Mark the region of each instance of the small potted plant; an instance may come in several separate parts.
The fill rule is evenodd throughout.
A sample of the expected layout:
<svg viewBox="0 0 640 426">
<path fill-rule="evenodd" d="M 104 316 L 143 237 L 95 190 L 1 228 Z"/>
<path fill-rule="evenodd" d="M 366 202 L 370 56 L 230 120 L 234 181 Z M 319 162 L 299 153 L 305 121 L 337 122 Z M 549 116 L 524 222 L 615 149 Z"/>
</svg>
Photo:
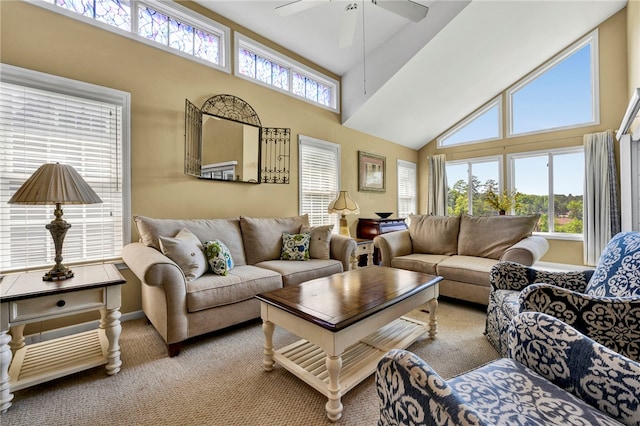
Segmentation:
<svg viewBox="0 0 640 426">
<path fill-rule="evenodd" d="M 517 208 L 519 205 L 518 199 L 521 194 L 515 190 L 510 192 L 505 190 L 501 193 L 497 193 L 491 188 L 489 188 L 485 195 L 485 202 L 498 211 L 500 215 L 504 215 L 513 208 Z"/>
</svg>

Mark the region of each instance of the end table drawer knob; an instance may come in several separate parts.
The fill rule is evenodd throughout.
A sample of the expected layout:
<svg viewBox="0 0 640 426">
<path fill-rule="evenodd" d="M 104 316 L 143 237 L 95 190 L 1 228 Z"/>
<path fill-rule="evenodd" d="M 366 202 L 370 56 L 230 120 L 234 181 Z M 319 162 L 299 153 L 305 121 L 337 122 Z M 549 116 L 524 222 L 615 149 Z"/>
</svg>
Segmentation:
<svg viewBox="0 0 640 426">
<path fill-rule="evenodd" d="M 66 302 L 63 300 L 59 300 L 56 304 L 56 306 L 61 307 L 65 306 Z"/>
</svg>

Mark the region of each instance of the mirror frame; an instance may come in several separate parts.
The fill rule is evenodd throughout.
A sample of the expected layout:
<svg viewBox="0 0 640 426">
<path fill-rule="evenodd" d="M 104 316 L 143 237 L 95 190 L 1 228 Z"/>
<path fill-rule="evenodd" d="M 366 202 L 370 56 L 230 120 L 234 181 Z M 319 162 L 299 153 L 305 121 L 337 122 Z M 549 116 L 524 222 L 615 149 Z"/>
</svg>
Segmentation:
<svg viewBox="0 0 640 426">
<path fill-rule="evenodd" d="M 184 173 L 202 179 L 216 181 L 257 184 L 262 183 L 289 183 L 290 141 L 290 129 L 280 128 L 264 128 L 256 111 L 245 101 L 233 95 L 222 94 L 209 97 L 199 109 L 187 99 L 185 99 L 185 160 Z M 256 181 L 247 181 L 216 179 L 202 176 L 202 136 L 203 114 L 259 128 L 258 147 L 258 175 Z M 272 144 L 276 149 L 270 149 Z"/>
</svg>

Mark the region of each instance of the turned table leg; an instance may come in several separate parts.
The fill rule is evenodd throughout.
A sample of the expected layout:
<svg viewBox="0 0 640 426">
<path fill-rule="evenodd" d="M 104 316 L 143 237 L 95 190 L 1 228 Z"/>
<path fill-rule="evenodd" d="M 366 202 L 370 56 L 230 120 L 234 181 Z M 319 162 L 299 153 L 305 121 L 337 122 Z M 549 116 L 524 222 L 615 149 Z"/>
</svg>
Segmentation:
<svg viewBox="0 0 640 426">
<path fill-rule="evenodd" d="M 120 320 L 121 314 L 117 308 L 115 309 L 100 309 L 101 317 L 100 328 L 104 330 L 109 344 L 107 354 L 107 362 L 106 369 L 108 375 L 115 375 L 120 371 L 122 363 L 120 355 L 121 355 L 119 343 L 122 328 Z"/>
<path fill-rule="evenodd" d="M 335 422 L 341 418 L 343 409 L 343 405 L 341 402 L 341 387 L 339 381 L 339 376 L 342 365 L 342 360 L 341 356 L 335 356 L 327 355 L 326 361 L 326 365 L 329 377 L 328 390 L 328 401 L 325 406 L 328 418 Z"/>
<path fill-rule="evenodd" d="M 13 395 L 10 391 L 10 385 L 9 368 L 12 358 L 12 353 L 9 344 L 11 338 L 7 332 L 7 330 L 2 330 L 0 333 L 0 412 L 5 413 L 11 405 L 11 400 L 13 399 Z"/>
<path fill-rule="evenodd" d="M 264 348 L 263 355 L 263 364 L 264 370 L 269 371 L 273 370 L 275 362 L 273 358 L 274 353 L 273 342 L 273 336 L 275 327 L 273 323 L 268 321 L 263 321 L 262 327 L 265 338 Z"/>
<path fill-rule="evenodd" d="M 427 303 L 429 311 L 429 338 L 434 339 L 437 333 L 437 318 L 436 311 L 437 313 L 438 302 L 436 298 L 435 298 L 428 301 Z"/>
</svg>

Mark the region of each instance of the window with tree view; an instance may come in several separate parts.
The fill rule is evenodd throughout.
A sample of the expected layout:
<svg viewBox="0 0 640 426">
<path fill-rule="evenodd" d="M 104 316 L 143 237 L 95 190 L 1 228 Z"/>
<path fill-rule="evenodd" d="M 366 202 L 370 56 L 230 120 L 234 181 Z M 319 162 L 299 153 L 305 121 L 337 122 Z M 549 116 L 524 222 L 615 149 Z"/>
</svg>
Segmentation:
<svg viewBox="0 0 640 426">
<path fill-rule="evenodd" d="M 497 192 L 501 186 L 500 180 L 501 157 L 486 158 L 452 162 L 447 162 L 446 169 L 448 188 L 448 194 L 447 211 L 449 215 L 469 214 L 478 215 L 487 215 L 498 214 L 497 210 L 493 209 L 486 201 L 486 194 L 490 191 Z"/>
<path fill-rule="evenodd" d="M 512 186 L 518 193 L 515 214 L 540 214 L 540 219 L 535 231 L 565 234 L 583 234 L 583 207 L 584 153 L 582 147 L 571 149 L 540 153 L 517 154 L 509 156 L 510 171 Z"/>
</svg>

